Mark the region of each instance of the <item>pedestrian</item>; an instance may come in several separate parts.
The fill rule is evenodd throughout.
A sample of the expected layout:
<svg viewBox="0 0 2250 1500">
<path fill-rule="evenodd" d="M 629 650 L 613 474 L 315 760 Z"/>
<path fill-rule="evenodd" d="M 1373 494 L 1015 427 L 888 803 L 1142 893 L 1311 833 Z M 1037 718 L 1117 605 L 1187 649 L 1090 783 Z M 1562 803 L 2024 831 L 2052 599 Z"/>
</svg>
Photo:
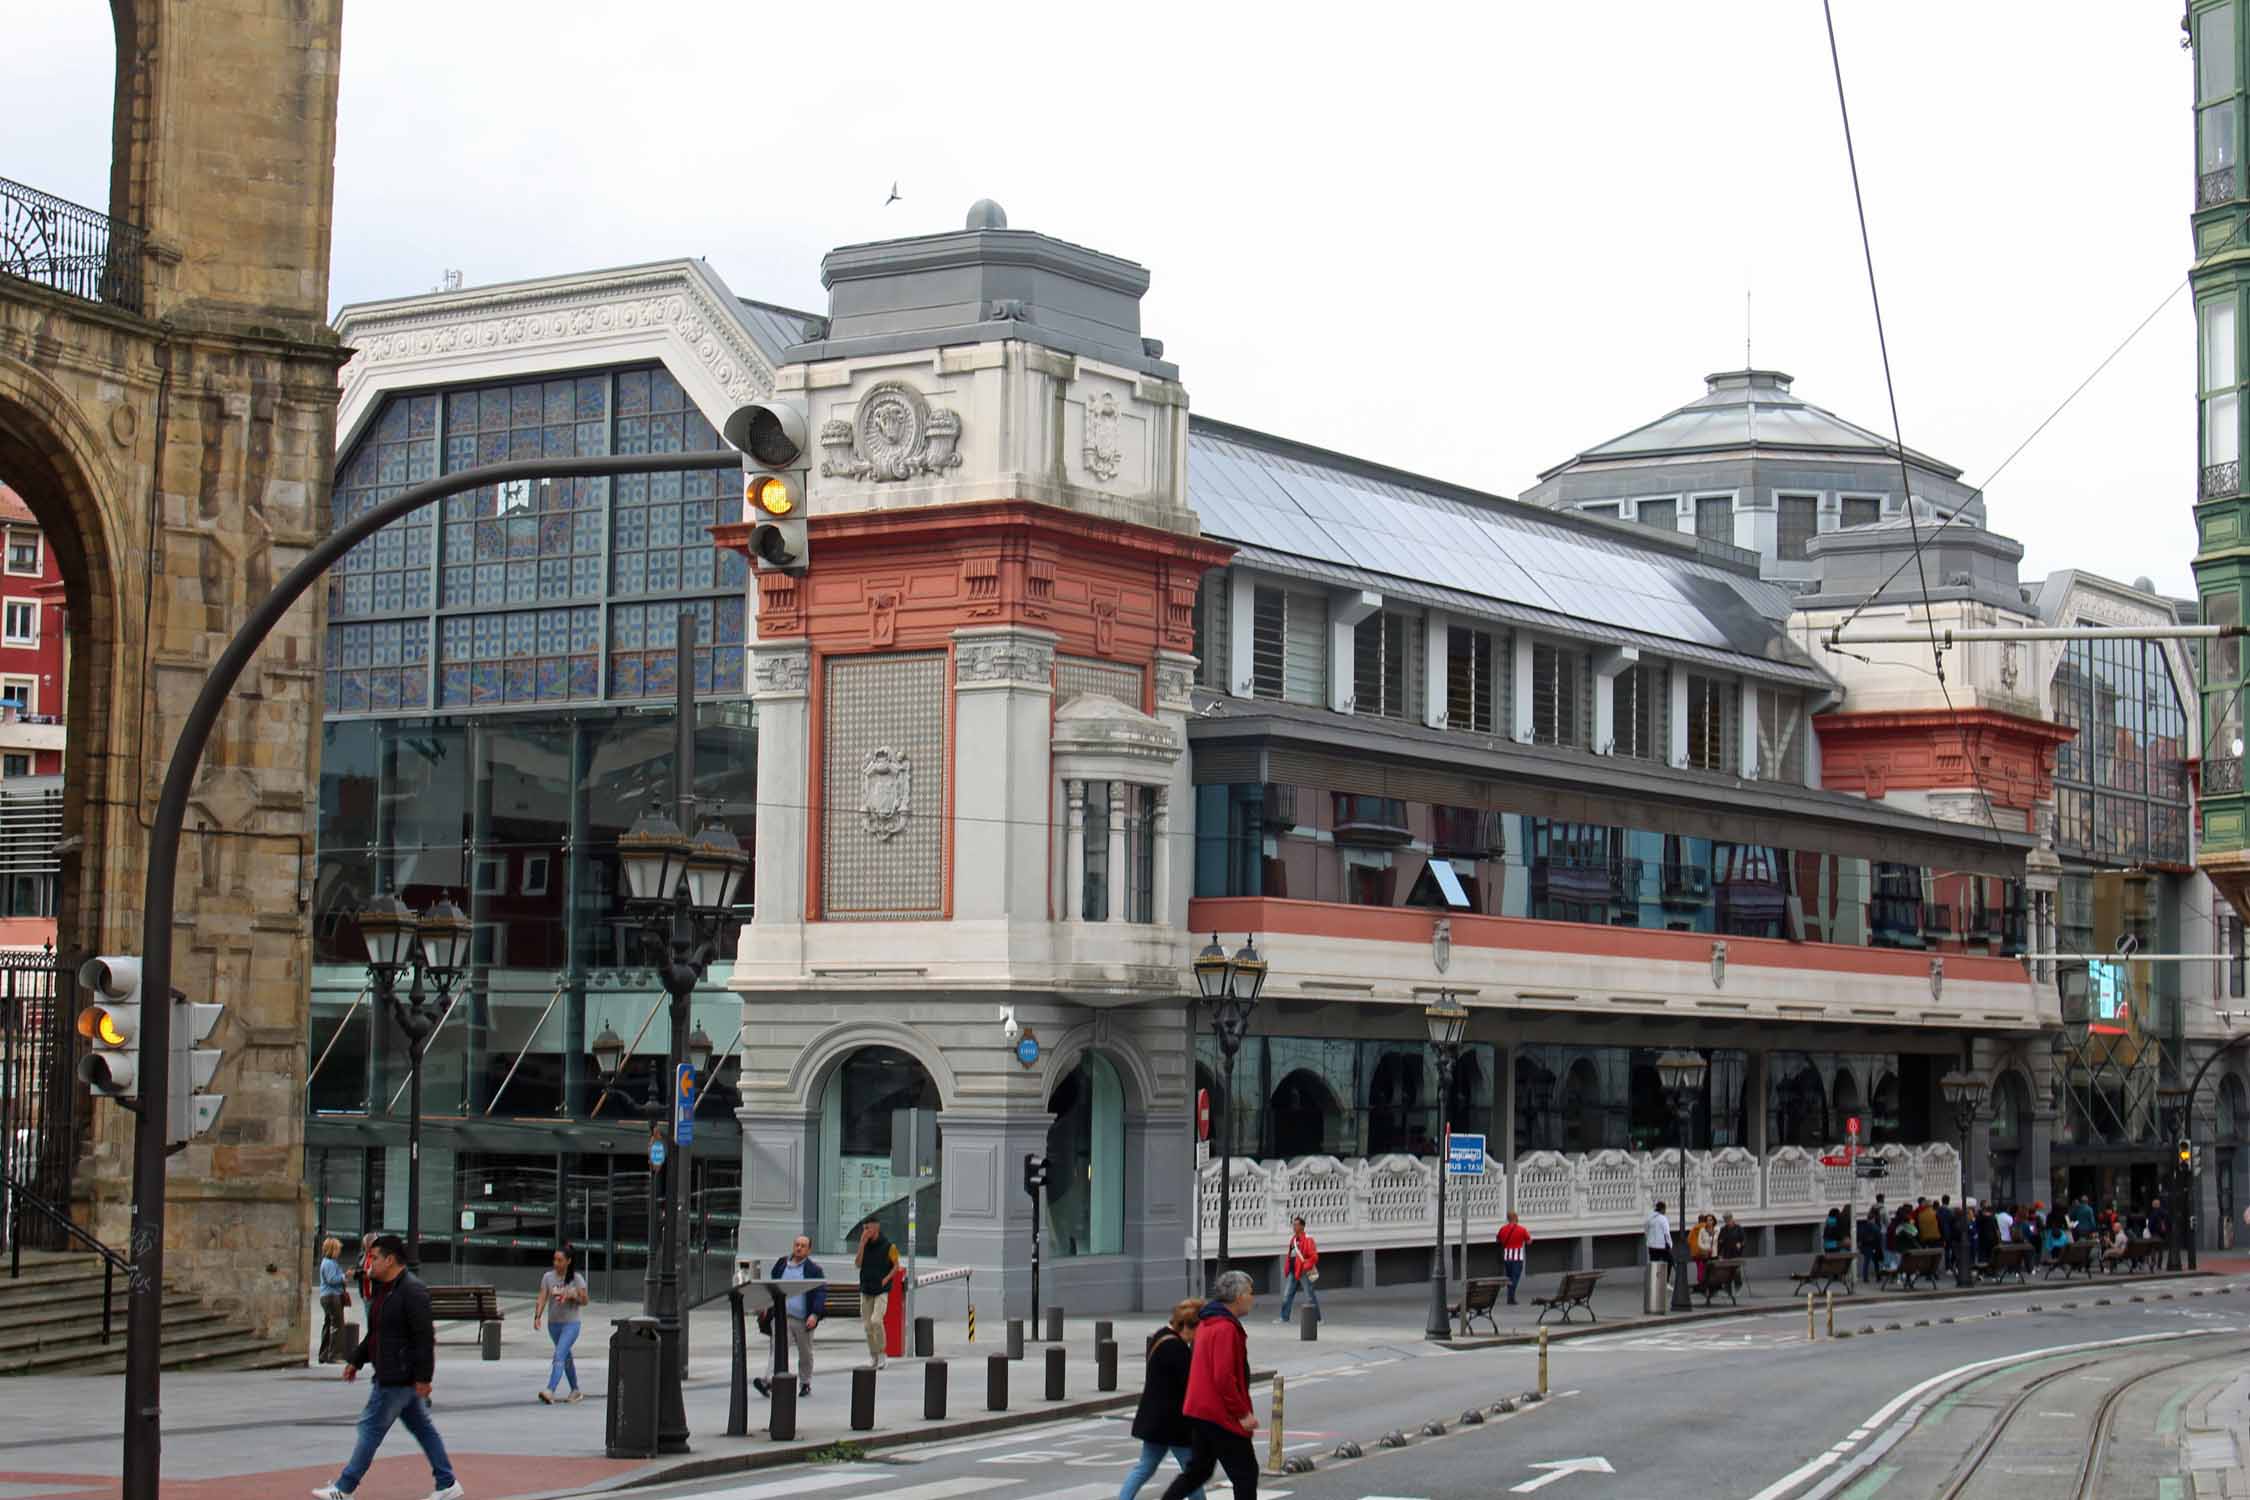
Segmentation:
<svg viewBox="0 0 2250 1500">
<path fill-rule="evenodd" d="M 1224 1469 L 1236 1500 L 1256 1500 L 1259 1464 L 1250 1438 L 1258 1426 L 1248 1390 L 1250 1368 L 1244 1322 L 1255 1301 L 1251 1277 L 1237 1269 L 1219 1276 L 1213 1299 L 1202 1308 L 1193 1348 L 1183 1412 L 1192 1425 L 1192 1454 L 1186 1467 L 1165 1490 L 1161 1500 L 1185 1500 L 1197 1493 L 1215 1470 Z"/>
<path fill-rule="evenodd" d="M 1518 1299 L 1518 1290 L 1525 1268 L 1527 1249 L 1533 1237 L 1530 1231 L 1521 1224 L 1516 1213 L 1510 1210 L 1496 1237 L 1500 1250 L 1503 1269 L 1507 1279 L 1507 1304 L 1516 1306 Z"/>
<path fill-rule="evenodd" d="M 2014 1234 L 2015 1216 L 2006 1205 L 1998 1206 L 1995 1216 L 1997 1237 L 1997 1243 L 2002 1244 L 2014 1243 Z"/>
<path fill-rule="evenodd" d="M 2044 1258 L 2050 1263 L 2059 1262 L 2062 1251 L 2073 1243 L 2072 1233 L 2065 1215 L 2058 1209 L 2051 1218 L 2045 1238 Z"/>
<path fill-rule="evenodd" d="M 1831 1208 L 1827 1213 L 1822 1229 L 1822 1249 L 1824 1253 L 1835 1253 L 1843 1249 L 1844 1239 L 1843 1209 Z"/>
<path fill-rule="evenodd" d="M 810 1397 L 813 1368 L 813 1334 L 825 1312 L 827 1296 L 826 1273 L 810 1256 L 811 1240 L 801 1233 L 794 1240 L 789 1255 L 774 1261 L 768 1279 L 782 1281 L 797 1280 L 817 1283 L 807 1291 L 789 1294 L 782 1309 L 788 1344 L 775 1347 L 776 1360 L 786 1346 L 796 1350 L 799 1398 Z M 771 1397 L 771 1386 L 768 1378 L 760 1377 L 751 1382 L 762 1397 Z M 770 1306 L 759 1314 L 761 1333 L 772 1334 Z M 777 1361 L 769 1373 L 781 1374 Z"/>
<path fill-rule="evenodd" d="M 331 1363 L 336 1356 L 343 1326 L 343 1313 L 349 1302 L 346 1276 L 340 1260 L 343 1248 L 340 1238 L 329 1236 L 320 1245 L 321 1257 L 317 1270 L 318 1299 L 322 1310 L 322 1325 L 318 1345 L 318 1363 Z"/>
<path fill-rule="evenodd" d="M 357 1271 L 361 1300 L 363 1306 L 371 1299 L 374 1285 L 372 1266 L 375 1242 L 378 1237 L 377 1233 L 371 1231 L 363 1234 Z"/>
<path fill-rule="evenodd" d="M 1918 1199 L 1913 1217 L 1918 1247 L 1933 1247 L 1940 1242 L 1941 1228 L 1935 1205 L 1924 1198 Z"/>
<path fill-rule="evenodd" d="M 1669 1266 L 1672 1262 L 1670 1223 L 1666 1216 L 1664 1200 L 1656 1200 L 1645 1224 L 1645 1234 L 1649 1261 L 1653 1264 L 1660 1263 Z"/>
<path fill-rule="evenodd" d="M 434 1379 L 435 1345 L 430 1296 L 421 1280 L 405 1268 L 406 1246 L 400 1235 L 382 1233 L 373 1241 L 369 1274 L 375 1289 L 366 1304 L 367 1335 L 345 1363 L 341 1377 L 347 1382 L 355 1380 L 362 1366 L 373 1366 L 369 1398 L 359 1418 L 355 1449 L 335 1482 L 312 1491 L 315 1500 L 339 1500 L 354 1493 L 366 1473 L 392 1424 L 402 1422 L 417 1440 L 432 1469 L 434 1490 L 427 1500 L 462 1500 L 466 1493 L 456 1480 L 442 1439 L 430 1416 L 428 1402 Z"/>
<path fill-rule="evenodd" d="M 1130 1432 L 1141 1441 L 1140 1457 L 1123 1482 L 1118 1500 L 1134 1500 L 1147 1480 L 1153 1476 L 1167 1455 L 1172 1456 L 1184 1474 L 1192 1460 L 1193 1429 L 1183 1410 L 1191 1370 L 1193 1346 L 1203 1304 L 1197 1299 L 1186 1299 L 1175 1305 L 1166 1324 L 1147 1339 L 1144 1384 Z M 1189 1500 L 1202 1500 L 1203 1492 L 1199 1487 Z"/>
<path fill-rule="evenodd" d="M 2171 1234 L 2171 1220 L 2161 1198 L 2151 1200 L 2145 1226 L 2147 1237 L 2169 1246 Z"/>
<path fill-rule="evenodd" d="M 853 1261 L 859 1272 L 860 1310 L 872 1367 L 879 1370 L 887 1365 L 885 1320 L 891 1277 L 899 1258 L 896 1247 L 884 1237 L 877 1221 L 871 1218 L 863 1224 Z"/>
<path fill-rule="evenodd" d="M 1974 1252 L 1976 1264 L 1979 1268 L 1989 1267 L 1994 1249 L 2001 1243 L 1997 1215 L 1992 1205 L 1986 1203 L 1980 1212 L 1976 1200 L 1970 1200 L 1969 1209 L 1975 1216 L 1976 1243 Z"/>
<path fill-rule="evenodd" d="M 1693 1285 L 1701 1287 L 1707 1284 L 1709 1262 L 1716 1251 L 1716 1220 L 1707 1213 L 1700 1216 L 1689 1232 L 1688 1243 L 1694 1271 Z"/>
<path fill-rule="evenodd" d="M 1291 1239 L 1285 1255 L 1285 1290 L 1278 1321 L 1287 1324 L 1296 1296 L 1301 1289 L 1308 1299 L 1316 1322 L 1322 1317 L 1316 1286 L 1319 1274 L 1317 1244 L 1307 1231 L 1305 1218 L 1298 1216 L 1293 1219 Z"/>
<path fill-rule="evenodd" d="M 1856 1244 L 1859 1256 L 1859 1278 L 1861 1282 L 1871 1284 L 1878 1280 L 1884 1253 L 1884 1227 L 1879 1203 L 1871 1206 L 1866 1216 L 1859 1220 L 1856 1229 Z"/>
<path fill-rule="evenodd" d="M 2097 1220 L 2094 1208 L 2087 1196 L 2081 1195 L 2069 1211 L 2070 1226 L 2074 1236 L 2093 1237 L 2097 1231 Z"/>
<path fill-rule="evenodd" d="M 1943 1248 L 1943 1258 L 1946 1269 L 1952 1271 L 1958 1258 L 1960 1223 L 1951 1202 L 1950 1195 L 1942 1195 L 1937 1205 L 1937 1229 L 1939 1241 Z"/>
<path fill-rule="evenodd" d="M 1727 1212 L 1719 1231 L 1717 1243 L 1719 1259 L 1727 1261 L 1740 1261 L 1746 1258 L 1747 1240 L 1746 1231 L 1731 1212 Z"/>
<path fill-rule="evenodd" d="M 588 1284 L 576 1266 L 574 1247 L 566 1245 L 553 1252 L 551 1268 L 543 1273 L 531 1323 L 536 1332 L 544 1315 L 553 1348 L 549 1380 L 537 1397 L 543 1404 L 554 1404 L 560 1385 L 567 1379 L 569 1390 L 567 1401 L 574 1403 L 583 1400 L 572 1351 L 581 1331 L 581 1309 L 590 1299 Z"/>
</svg>

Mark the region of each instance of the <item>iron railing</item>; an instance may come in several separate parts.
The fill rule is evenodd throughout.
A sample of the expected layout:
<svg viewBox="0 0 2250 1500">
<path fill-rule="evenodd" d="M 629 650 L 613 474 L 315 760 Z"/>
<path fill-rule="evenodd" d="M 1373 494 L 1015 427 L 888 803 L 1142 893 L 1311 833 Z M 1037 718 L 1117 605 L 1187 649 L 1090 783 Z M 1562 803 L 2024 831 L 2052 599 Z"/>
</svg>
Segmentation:
<svg viewBox="0 0 2250 1500">
<path fill-rule="evenodd" d="M 11 1225 L 21 1225 L 28 1216 L 37 1218 L 51 1236 L 66 1246 L 74 1243 L 100 1256 L 103 1267 L 103 1288 L 101 1342 L 105 1347 L 112 1341 L 114 1290 L 118 1272 L 130 1272 L 130 1266 L 123 1256 L 68 1218 L 62 1210 L 32 1193 L 12 1179 L 0 1180 L 6 1201 L 6 1212 Z M 10 1234 L 9 1278 L 21 1278 L 22 1234 Z"/>
<path fill-rule="evenodd" d="M 2202 791 L 2206 796 L 2223 795 L 2238 795 L 2244 791 L 2244 763 L 2242 757 L 2215 757 L 2204 762 L 2202 774 Z"/>
<path fill-rule="evenodd" d="M 136 313 L 143 312 L 142 262 L 146 241 L 145 229 L 113 220 L 108 215 L 0 177 L 0 272 L 73 296 Z"/>
<path fill-rule="evenodd" d="M 2200 175 L 2197 184 L 2197 207 L 2199 211 L 2224 204 L 2235 196 L 2235 169 L 2231 164 Z"/>
<path fill-rule="evenodd" d="M 73 1165 L 78 1153 L 82 1091 L 76 1075 L 79 1044 L 71 1008 L 72 991 L 51 949 L 32 952 L 0 952 L 0 1179 L 47 1204 L 67 1204 L 71 1199 Z M 64 1249 L 67 1237 L 44 1220 L 15 1213 L 13 1193 L 0 1206 L 0 1225 L 11 1248 Z"/>
<path fill-rule="evenodd" d="M 2199 499 L 2208 499 L 2232 496 L 2239 492 L 2240 461 L 2227 461 L 2222 463 L 2207 465 L 2200 472 Z"/>
</svg>

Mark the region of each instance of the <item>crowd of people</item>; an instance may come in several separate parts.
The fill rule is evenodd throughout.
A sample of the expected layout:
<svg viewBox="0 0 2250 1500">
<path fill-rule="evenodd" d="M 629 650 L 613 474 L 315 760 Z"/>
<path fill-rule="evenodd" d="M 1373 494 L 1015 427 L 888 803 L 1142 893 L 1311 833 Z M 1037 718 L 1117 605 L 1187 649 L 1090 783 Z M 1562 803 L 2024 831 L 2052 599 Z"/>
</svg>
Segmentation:
<svg viewBox="0 0 2250 1500">
<path fill-rule="evenodd" d="M 2070 1246 L 2091 1241 L 2103 1266 L 2127 1259 L 2133 1241 L 2169 1241 L 2171 1230 L 2169 1214 L 2160 1198 L 2145 1208 L 2109 1206 L 2099 1209 L 2083 1194 L 2070 1204 L 2001 1205 L 1970 1198 L 1957 1208 L 1949 1195 L 1890 1205 L 1880 1193 L 1859 1218 L 1847 1207 L 1829 1209 L 1822 1230 L 1822 1250 L 1832 1253 L 1855 1252 L 1861 1281 L 1873 1281 L 1898 1270 L 1904 1254 L 1921 1249 L 1940 1250 L 1947 1270 L 1953 1270 L 1966 1237 L 1975 1270 L 1990 1268 L 1995 1250 L 2004 1245 L 2025 1245 L 2035 1263 L 2054 1263 Z"/>
</svg>

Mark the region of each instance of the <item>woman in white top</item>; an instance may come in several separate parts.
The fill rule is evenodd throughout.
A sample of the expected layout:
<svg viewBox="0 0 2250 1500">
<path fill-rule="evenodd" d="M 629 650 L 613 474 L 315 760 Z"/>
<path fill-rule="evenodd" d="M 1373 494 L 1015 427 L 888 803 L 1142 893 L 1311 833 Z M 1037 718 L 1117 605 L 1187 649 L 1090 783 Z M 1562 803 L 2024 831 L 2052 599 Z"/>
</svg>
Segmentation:
<svg viewBox="0 0 2250 1500">
<path fill-rule="evenodd" d="M 570 1403 L 582 1400 L 572 1351 L 581 1327 L 580 1310 L 590 1298 L 587 1283 L 575 1264 L 575 1250 L 567 1245 L 554 1253 L 551 1269 L 542 1276 L 532 1327 L 538 1329 L 544 1316 L 554 1347 L 549 1382 L 537 1395 L 541 1403 L 554 1404 L 559 1387 L 567 1378 Z"/>
</svg>

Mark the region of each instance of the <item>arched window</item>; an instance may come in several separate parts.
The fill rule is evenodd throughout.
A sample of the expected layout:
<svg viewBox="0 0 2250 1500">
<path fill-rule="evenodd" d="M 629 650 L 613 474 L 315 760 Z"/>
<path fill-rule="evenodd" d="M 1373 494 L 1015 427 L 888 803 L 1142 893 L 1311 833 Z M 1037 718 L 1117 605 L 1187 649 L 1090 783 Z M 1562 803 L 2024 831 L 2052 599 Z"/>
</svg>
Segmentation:
<svg viewBox="0 0 2250 1500">
<path fill-rule="evenodd" d="M 909 1183 L 895 1170 L 906 1165 L 908 1110 L 920 1112 L 913 1128 L 917 1152 L 931 1168 L 915 1197 L 916 1251 L 923 1255 L 936 1255 L 941 1189 L 939 1174 L 942 1158 L 935 1119 L 939 1099 L 933 1081 L 918 1061 L 898 1049 L 876 1045 L 853 1052 L 831 1072 L 822 1095 L 821 1164 L 817 1255 L 843 1252 L 855 1227 L 870 1217 L 876 1218 L 885 1237 L 905 1250 Z"/>
<path fill-rule="evenodd" d="M 1315 1154 L 1342 1154 L 1349 1150 L 1344 1134 L 1349 1123 L 1346 1111 L 1326 1079 L 1311 1068 L 1298 1068 L 1284 1077 L 1273 1091 L 1269 1115 L 1272 1138 L 1268 1155 L 1286 1159 Z"/>
<path fill-rule="evenodd" d="M 1122 1225 L 1124 1210 L 1122 1088 L 1114 1065 L 1098 1053 L 1088 1053 L 1064 1076 L 1049 1099 L 1049 1110 L 1055 1117 L 1046 1142 L 1051 1181 L 1045 1197 L 1050 1253 L 1058 1257 L 1120 1254 L 1122 1247 Z"/>
</svg>

